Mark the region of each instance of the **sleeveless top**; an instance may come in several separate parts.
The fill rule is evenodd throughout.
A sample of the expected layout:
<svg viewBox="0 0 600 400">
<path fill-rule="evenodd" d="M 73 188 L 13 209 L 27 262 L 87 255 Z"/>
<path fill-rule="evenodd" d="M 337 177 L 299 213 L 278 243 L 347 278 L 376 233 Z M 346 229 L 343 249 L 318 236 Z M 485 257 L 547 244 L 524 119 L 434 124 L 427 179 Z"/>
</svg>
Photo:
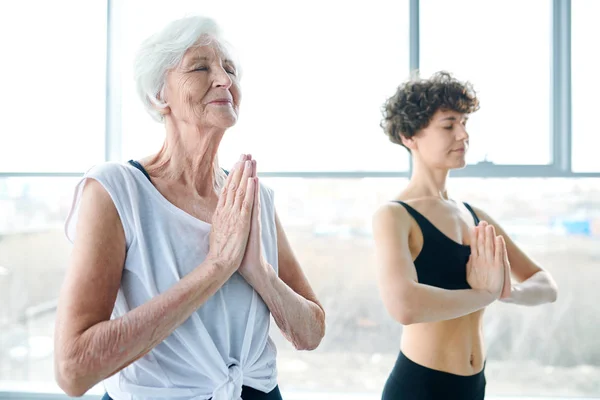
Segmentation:
<svg viewBox="0 0 600 400">
<path fill-rule="evenodd" d="M 414 263 L 419 283 L 450 290 L 467 289 L 471 288 L 467 281 L 466 266 L 471 253 L 470 246 L 458 243 L 451 239 L 443 233 L 424 216 L 408 204 L 400 201 L 394 201 L 405 207 L 407 211 L 415 220 L 422 232 L 423 238 L 423 246 Z M 476 226 L 479 224 L 479 219 L 468 203 L 463 203 L 472 215 Z"/>
<path fill-rule="evenodd" d="M 270 311 L 256 292 L 237 271 L 224 285 L 166 339 L 143 357 L 104 381 L 106 391 L 114 400 L 188 399 L 239 400 L 243 385 L 268 393 L 277 386 L 276 347 L 269 336 Z M 105 162 L 90 169 L 76 187 L 73 204 L 66 221 L 65 229 L 68 240 L 75 241 L 76 225 L 82 191 L 87 179 L 94 179 L 101 184 L 113 200 L 123 226 L 126 242 L 126 257 L 120 286 L 111 318 L 118 318 L 167 290 L 204 261 L 208 251 L 211 225 L 192 216 L 168 201 L 152 184 L 142 172 L 131 165 L 112 162 Z M 277 241 L 272 190 L 260 185 L 263 254 L 267 262 L 278 272 Z"/>
</svg>

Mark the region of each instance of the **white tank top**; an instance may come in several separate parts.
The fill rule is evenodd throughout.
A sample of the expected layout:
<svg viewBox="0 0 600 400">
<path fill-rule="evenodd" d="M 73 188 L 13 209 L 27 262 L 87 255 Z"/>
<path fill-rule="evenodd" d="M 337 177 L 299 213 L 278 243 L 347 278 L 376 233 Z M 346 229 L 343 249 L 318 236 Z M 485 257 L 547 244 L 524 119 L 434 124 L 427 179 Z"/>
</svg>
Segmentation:
<svg viewBox="0 0 600 400">
<path fill-rule="evenodd" d="M 236 272 L 223 286 L 167 338 L 142 358 L 104 381 L 107 392 L 114 400 L 160 399 L 239 400 L 243 384 L 267 393 L 276 387 L 276 348 L 269 336 L 270 316 L 268 308 L 254 289 Z M 121 283 L 112 315 L 114 320 L 170 288 L 204 260 L 208 252 L 210 225 L 192 216 L 168 201 L 152 184 L 141 171 L 128 164 L 106 162 L 90 169 L 76 187 L 73 204 L 66 221 L 65 232 L 71 241 L 75 240 L 76 221 L 83 187 L 88 177 L 97 180 L 108 192 L 116 207 L 124 228 L 127 251 Z M 263 249 L 266 261 L 278 272 L 277 243 L 272 190 L 261 185 L 261 216 Z"/>
</svg>

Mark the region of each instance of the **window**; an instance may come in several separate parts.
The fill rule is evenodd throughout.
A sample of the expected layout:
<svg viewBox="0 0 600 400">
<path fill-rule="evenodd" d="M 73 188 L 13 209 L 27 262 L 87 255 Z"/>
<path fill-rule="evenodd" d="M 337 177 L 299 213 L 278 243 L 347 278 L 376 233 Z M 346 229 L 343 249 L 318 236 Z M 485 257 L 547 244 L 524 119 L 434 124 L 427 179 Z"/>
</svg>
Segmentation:
<svg viewBox="0 0 600 400">
<path fill-rule="evenodd" d="M 465 199 L 489 212 L 529 254 L 553 274 L 560 288 L 559 300 L 553 304 L 531 308 L 498 303 L 491 306 L 484 320 L 485 337 L 488 350 L 487 374 L 489 395 L 542 396 L 597 396 L 600 373 L 597 361 L 600 357 L 597 335 L 600 317 L 596 311 L 595 283 L 600 223 L 597 205 L 600 200 L 600 192 L 594 179 L 486 179 L 470 178 L 453 180 L 451 189 L 454 196 Z M 274 326 L 272 336 L 278 347 L 279 382 L 285 393 L 302 391 L 379 393 L 397 357 L 401 328 L 386 312 L 380 299 L 374 273 L 374 251 L 371 233 L 371 217 L 374 210 L 405 186 L 407 180 L 399 178 L 331 179 L 266 178 L 262 181 L 274 189 L 277 209 L 293 248 L 315 291 L 328 313 L 328 332 L 320 347 L 312 352 L 296 352 Z M 1 319 L 9 327 L 0 329 L 3 355 L 0 359 L 0 380 L 52 382 L 52 338 L 54 318 L 52 306 L 64 275 L 69 247 L 62 231 L 62 225 L 77 178 L 2 178 L 0 182 L 0 210 L 9 210 L 0 229 L 0 275 Z"/>
<path fill-rule="evenodd" d="M 600 315 L 597 311 L 595 285 L 600 277 L 597 265 L 600 250 L 597 245 L 600 234 L 600 190 L 594 179 L 492 179 L 467 178 L 452 180 L 449 189 L 453 197 L 464 199 L 492 215 L 521 247 L 553 275 L 560 289 L 558 302 L 537 307 L 525 307 L 497 302 L 488 308 L 484 320 L 484 334 L 488 355 L 486 369 L 488 396 L 545 397 L 597 397 L 600 393 L 597 383 L 600 379 L 600 348 L 597 337 Z M 374 393 L 373 399 L 377 398 L 397 357 L 402 328 L 386 312 L 380 298 L 376 281 L 374 251 L 371 233 L 371 215 L 377 207 L 387 201 L 406 185 L 406 179 L 371 178 L 367 179 L 300 179 L 270 178 L 263 181 L 274 188 L 276 205 L 290 242 L 318 297 L 327 311 L 327 333 L 319 348 L 312 352 L 296 352 L 275 329 L 272 336 L 278 347 L 279 381 L 283 391 Z"/>
<path fill-rule="evenodd" d="M 0 108 L 5 111 L 0 132 L 0 172 L 78 172 L 86 170 L 91 164 L 104 159 L 106 37 L 107 1 L 83 2 L 76 0 L 42 1 L 4 1 L 0 7 L 0 43 L 4 56 L 0 68 L 3 84 Z"/>
<path fill-rule="evenodd" d="M 598 155 L 598 149 L 600 145 L 600 134 L 597 121 L 597 97 L 600 90 L 600 84 L 597 78 L 597 72 L 600 66 L 596 52 L 592 50 L 596 38 L 600 37 L 600 27 L 594 17 L 600 14 L 600 3 L 593 0 L 573 0 L 572 5 L 572 67 L 572 108 L 573 116 L 572 120 L 573 132 L 572 150 L 573 150 L 572 164 L 574 172 L 600 172 L 600 159 Z"/>
<path fill-rule="evenodd" d="M 58 294 L 65 274 L 70 246 L 63 233 L 63 223 L 71 203 L 77 178 L 0 178 L 0 382 L 7 381 L 53 382 L 53 340 L 54 318 Z"/>
<path fill-rule="evenodd" d="M 122 153 L 125 159 L 142 157 L 156 151 L 163 141 L 163 127 L 150 119 L 136 96 L 131 75 L 133 56 L 140 42 L 167 22 L 187 14 L 201 13 L 215 17 L 242 58 L 244 98 L 240 122 L 228 133 L 221 148 L 221 163 L 226 167 L 242 152 L 250 152 L 259 160 L 261 172 L 344 172 L 407 171 L 407 151 L 388 142 L 379 125 L 381 104 L 408 75 L 408 0 L 375 0 L 364 4 L 323 2 L 283 3 L 268 0 L 221 2 L 182 0 L 170 2 L 130 0 L 110 3 L 119 9 L 119 39 L 112 50 L 119 53 L 122 87 Z M 0 6 L 0 43 L 15 62 L 0 64 L 0 71 L 6 78 L 0 108 L 12 112 L 0 133 L 0 399 L 14 388 L 54 390 L 53 335 L 57 297 L 66 271 L 70 246 L 62 230 L 78 178 L 7 176 L 19 172 L 79 172 L 104 159 L 106 16 L 107 1 L 79 2 L 72 0 L 37 1 L 25 0 Z M 488 361 L 486 368 L 489 396 L 556 396 L 599 397 L 600 353 L 596 285 L 599 279 L 600 191 L 596 178 L 488 178 L 451 179 L 451 196 L 465 199 L 494 216 L 525 251 L 553 275 L 560 289 L 557 303 L 532 308 L 496 303 L 487 310 L 484 325 Z M 350 395 L 377 399 L 397 356 L 402 327 L 387 314 L 377 289 L 371 222 L 373 211 L 407 185 L 406 178 L 372 178 L 328 179 L 269 177 L 262 181 L 274 189 L 278 213 L 294 250 L 315 291 L 327 311 L 327 334 L 317 351 L 296 352 L 273 325 L 272 337 L 278 348 L 278 381 L 285 396 L 300 398 L 308 390 L 315 399 L 334 399 Z M 555 161 L 550 158 L 550 1 L 480 3 L 474 0 L 421 0 L 421 70 L 423 77 L 443 68 L 476 85 L 483 107 L 469 122 L 472 143 L 470 164 L 486 160 L 499 164 L 548 165 Z M 594 76 L 591 39 L 600 34 L 592 17 L 600 12 L 595 0 L 572 0 L 573 169 L 577 172 L 600 171 L 593 132 L 594 94 L 600 90 Z M 518 166 L 511 173 L 519 177 L 532 169 Z M 99 385 L 89 394 L 103 394 Z"/>
<path fill-rule="evenodd" d="M 483 161 L 489 161 L 500 164 L 543 165 L 551 163 L 550 108 L 550 62 L 551 2 L 547 0 L 541 1 L 527 1 L 511 0 L 491 3 L 474 0 L 424 0 L 420 2 L 421 32 L 421 76 L 426 77 L 439 70 L 446 70 L 453 73 L 458 79 L 470 81 L 475 87 L 481 102 L 481 109 L 469 119 L 470 149 L 467 162 L 474 164 Z"/>
<path fill-rule="evenodd" d="M 124 158 L 142 157 L 157 151 L 164 137 L 163 126 L 153 122 L 145 112 L 134 90 L 132 74 L 133 57 L 141 41 L 170 21 L 188 14 L 198 13 L 215 18 L 239 53 L 244 71 L 241 83 L 243 94 L 239 123 L 226 134 L 220 149 L 221 164 L 225 167 L 234 162 L 242 152 L 251 153 L 260 162 L 260 172 L 369 171 L 407 171 L 408 155 L 404 149 L 389 142 L 379 125 L 381 118 L 380 108 L 386 98 L 392 95 L 397 85 L 408 76 L 408 1 L 377 0 L 368 3 L 345 3 L 308 1 L 294 4 L 271 1 L 236 1 L 224 3 L 205 1 L 152 2 L 137 0 L 124 3 L 122 24 L 123 148 Z"/>
</svg>

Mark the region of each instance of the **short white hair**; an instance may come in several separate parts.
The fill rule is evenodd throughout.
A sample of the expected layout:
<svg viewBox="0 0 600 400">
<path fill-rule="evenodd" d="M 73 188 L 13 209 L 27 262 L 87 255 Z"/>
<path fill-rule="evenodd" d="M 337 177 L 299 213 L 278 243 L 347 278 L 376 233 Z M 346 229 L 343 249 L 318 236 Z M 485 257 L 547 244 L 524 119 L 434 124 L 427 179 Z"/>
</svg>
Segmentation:
<svg viewBox="0 0 600 400">
<path fill-rule="evenodd" d="M 136 84 L 136 90 L 146 109 L 153 119 L 162 123 L 165 117 L 156 109 L 167 107 L 163 100 L 167 72 L 179 65 L 188 49 L 196 46 L 213 45 L 232 58 L 232 50 L 230 45 L 223 37 L 221 29 L 212 18 L 201 16 L 189 16 L 170 22 L 160 31 L 146 39 L 141 45 L 135 58 L 134 67 L 134 77 Z M 240 70 L 237 60 L 232 60 L 239 76 Z"/>
<path fill-rule="evenodd" d="M 135 58 L 134 65 L 134 76 L 137 92 L 142 101 L 147 112 L 158 122 L 164 122 L 164 117 L 156 108 L 163 108 L 168 105 L 163 101 L 167 72 L 179 65 L 188 49 L 196 46 L 213 45 L 228 56 L 234 63 L 238 80 L 242 73 L 238 61 L 233 58 L 234 54 L 230 45 L 223 37 L 221 29 L 212 18 L 201 16 L 188 16 L 173 21 L 168 24 L 160 31 L 146 39 L 141 45 Z M 226 176 L 223 170 L 219 167 L 218 158 L 215 158 L 214 168 L 215 190 L 219 191 L 224 185 Z"/>
</svg>

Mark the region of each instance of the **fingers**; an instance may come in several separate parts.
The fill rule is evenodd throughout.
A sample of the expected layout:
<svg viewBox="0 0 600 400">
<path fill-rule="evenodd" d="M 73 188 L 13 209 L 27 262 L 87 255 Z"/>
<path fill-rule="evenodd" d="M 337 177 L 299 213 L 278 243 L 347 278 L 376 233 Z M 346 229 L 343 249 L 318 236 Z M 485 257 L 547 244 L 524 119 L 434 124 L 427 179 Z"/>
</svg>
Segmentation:
<svg viewBox="0 0 600 400">
<path fill-rule="evenodd" d="M 487 225 L 485 228 L 485 237 L 486 257 L 486 261 L 492 266 L 494 261 L 495 247 L 495 228 L 491 225 Z"/>
<path fill-rule="evenodd" d="M 251 213 L 252 213 L 251 218 L 252 218 L 251 227 L 251 234 L 255 232 L 259 232 L 260 230 L 260 185 L 257 177 L 253 177 L 255 178 L 251 178 L 254 182 L 255 186 L 253 196 L 253 205 Z"/>
<path fill-rule="evenodd" d="M 505 265 L 506 266 L 510 267 L 510 265 L 507 252 L 506 243 L 504 240 L 504 239 L 501 235 L 502 243 L 502 251 L 503 261 Z"/>
<path fill-rule="evenodd" d="M 259 221 L 260 215 L 261 206 L 260 191 L 260 185 L 259 178 L 255 176 L 255 183 L 256 187 L 255 194 L 254 203 L 253 214 L 255 217 L 257 223 L 260 223 L 260 219 Z"/>
<path fill-rule="evenodd" d="M 511 297 L 512 288 L 510 266 L 508 260 L 507 251 L 505 247 L 503 256 L 504 262 L 504 279 L 502 292 L 500 298 L 505 299 Z"/>
<path fill-rule="evenodd" d="M 257 177 L 255 178 L 256 182 L 256 192 L 255 203 L 257 206 L 260 211 L 261 200 L 260 197 L 260 187 L 259 178 Z"/>
<path fill-rule="evenodd" d="M 485 228 L 485 224 L 482 220 L 477 228 L 478 232 L 477 233 L 477 240 L 478 256 L 481 257 L 485 257 L 486 255 L 485 241 L 486 239 Z"/>
<path fill-rule="evenodd" d="M 502 237 L 503 236 L 496 236 L 495 241 L 494 263 L 495 266 L 499 266 L 503 265 L 503 256 L 504 258 L 503 252 L 505 251 L 504 246 L 504 241 Z"/>
<path fill-rule="evenodd" d="M 247 181 L 247 186 L 245 191 L 245 195 L 241 207 L 241 216 L 246 220 L 252 216 L 254 202 L 256 189 L 257 185 L 257 178 L 249 178 Z"/>
<path fill-rule="evenodd" d="M 235 196 L 240 184 L 241 177 L 245 169 L 245 162 L 247 158 L 245 154 L 242 154 L 240 158 L 233 168 L 230 172 L 226 181 L 225 187 L 221 195 L 225 197 L 225 205 L 231 206 L 235 201 Z"/>
<path fill-rule="evenodd" d="M 231 169 L 226 179 L 218 199 L 217 208 L 222 208 L 225 204 L 227 199 L 227 195 L 231 181 L 232 181 L 234 172 L 239 168 L 240 162 L 244 160 L 245 155 L 243 153 L 238 160 Z"/>
<path fill-rule="evenodd" d="M 255 179 L 256 192 L 255 193 L 255 206 L 256 204 L 259 208 L 260 206 L 260 186 L 257 174 L 257 164 L 256 160 L 252 160 L 253 168 L 252 175 Z"/>
<path fill-rule="evenodd" d="M 252 169 L 253 169 L 251 160 L 245 160 L 242 174 L 239 186 L 235 192 L 234 199 L 233 207 L 238 211 L 242 206 L 247 194 L 248 186 L 248 181 L 252 179 Z M 253 192 L 249 193 L 253 195 Z"/>
<path fill-rule="evenodd" d="M 502 259 L 505 270 L 505 283 L 506 281 L 505 286 L 507 283 L 510 287 L 511 275 L 510 273 L 511 271 L 510 263 L 509 261 L 507 252 L 506 243 L 503 238 L 502 236 Z M 509 295 L 510 293 L 510 288 L 509 289 Z"/>
</svg>

